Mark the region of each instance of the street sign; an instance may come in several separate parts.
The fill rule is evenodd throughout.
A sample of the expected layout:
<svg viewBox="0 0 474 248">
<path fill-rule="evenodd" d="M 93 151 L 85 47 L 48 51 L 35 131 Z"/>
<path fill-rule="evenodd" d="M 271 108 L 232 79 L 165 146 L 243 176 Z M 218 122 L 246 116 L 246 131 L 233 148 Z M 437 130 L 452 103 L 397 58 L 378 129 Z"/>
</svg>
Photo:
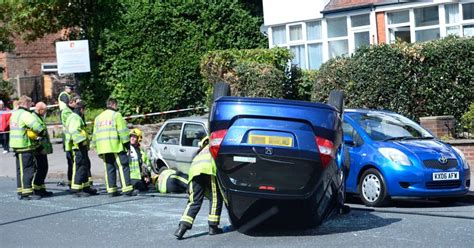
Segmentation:
<svg viewBox="0 0 474 248">
<path fill-rule="evenodd" d="M 56 42 L 56 52 L 58 72 L 59 74 L 76 73 L 90 72 L 90 64 L 89 51 L 88 40 L 76 40 L 74 41 L 66 41 Z"/>
</svg>

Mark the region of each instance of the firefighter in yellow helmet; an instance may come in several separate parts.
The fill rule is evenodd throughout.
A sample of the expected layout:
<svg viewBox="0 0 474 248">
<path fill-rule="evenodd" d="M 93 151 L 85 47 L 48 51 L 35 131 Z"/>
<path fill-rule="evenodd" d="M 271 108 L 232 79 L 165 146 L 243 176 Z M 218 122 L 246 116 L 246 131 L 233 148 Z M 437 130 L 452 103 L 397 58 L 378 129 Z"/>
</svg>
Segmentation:
<svg viewBox="0 0 474 248">
<path fill-rule="evenodd" d="M 145 151 L 141 147 L 140 143 L 143 135 L 141 130 L 137 128 L 133 128 L 130 132 L 130 149 L 129 160 L 131 184 L 132 184 L 136 194 L 139 191 L 147 191 L 150 183 L 151 169 L 151 164 L 149 159 Z"/>
<path fill-rule="evenodd" d="M 22 95 L 19 100 L 19 105 L 18 109 L 14 111 L 10 119 L 10 136 L 9 145 L 14 150 L 16 158 L 17 174 L 17 192 L 19 200 L 41 199 L 41 195 L 33 194 L 32 182 L 37 168 L 36 160 L 34 154 L 39 145 L 38 141 L 36 140 L 46 133 L 46 127 L 40 124 L 28 109 L 32 103 L 31 98 Z"/>
<path fill-rule="evenodd" d="M 193 222 L 201 207 L 205 195 L 209 198 L 210 202 L 209 207 L 208 223 L 209 227 L 209 235 L 213 235 L 223 233 L 222 229 L 218 227 L 223 204 L 223 200 L 218 187 L 216 175 L 216 166 L 209 150 L 209 140 L 206 136 L 200 143 L 200 149 L 197 154 L 193 159 L 189 169 L 188 186 L 188 192 L 189 196 L 187 205 L 180 221 L 178 229 L 174 233 L 177 239 L 181 239 L 187 230 L 192 228 Z"/>
</svg>

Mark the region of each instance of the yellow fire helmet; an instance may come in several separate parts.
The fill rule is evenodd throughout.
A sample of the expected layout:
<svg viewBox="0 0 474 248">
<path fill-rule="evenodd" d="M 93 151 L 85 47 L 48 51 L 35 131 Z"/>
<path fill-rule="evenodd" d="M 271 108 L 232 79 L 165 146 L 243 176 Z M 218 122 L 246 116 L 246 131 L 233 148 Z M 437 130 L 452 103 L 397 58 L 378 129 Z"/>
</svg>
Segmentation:
<svg viewBox="0 0 474 248">
<path fill-rule="evenodd" d="M 140 142 L 142 141 L 142 132 L 141 130 L 137 128 L 132 128 L 134 129 L 130 130 L 130 135 L 135 135 L 137 138 L 139 143 Z"/>
<path fill-rule="evenodd" d="M 27 135 L 29 139 L 33 140 L 37 140 L 39 136 L 38 135 L 37 133 L 32 130 L 29 129 L 25 132 L 27 132 Z"/>
<path fill-rule="evenodd" d="M 199 143 L 199 147 L 201 148 L 204 147 L 209 144 L 209 137 L 207 136 L 202 139 L 201 140 Z"/>
</svg>

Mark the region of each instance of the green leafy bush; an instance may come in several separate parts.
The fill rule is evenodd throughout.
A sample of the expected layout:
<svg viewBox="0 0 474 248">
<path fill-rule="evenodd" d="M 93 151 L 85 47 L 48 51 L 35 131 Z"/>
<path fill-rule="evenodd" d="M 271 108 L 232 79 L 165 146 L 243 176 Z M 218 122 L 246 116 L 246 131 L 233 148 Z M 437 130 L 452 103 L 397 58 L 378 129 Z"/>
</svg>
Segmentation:
<svg viewBox="0 0 474 248">
<path fill-rule="evenodd" d="M 430 42 L 410 44 L 404 43 L 384 44 L 362 48 L 358 50 L 350 57 L 338 57 L 323 64 L 313 86 L 312 99 L 318 101 L 325 101 L 331 89 L 343 89 L 347 93 L 346 106 L 358 108 L 385 109 L 394 111 L 415 119 L 425 116 L 444 115 L 454 115 L 458 120 L 474 100 L 473 65 L 474 38 L 465 38 L 447 37 L 447 38 Z"/>
<path fill-rule="evenodd" d="M 468 111 L 462 116 L 462 125 L 467 129 L 469 133 L 474 134 L 474 103 L 471 103 L 471 104 Z"/>
<path fill-rule="evenodd" d="M 100 64 L 101 78 L 106 79 L 108 87 L 113 90 L 112 95 L 118 99 L 120 111 L 125 115 L 153 112 L 198 105 L 202 104 L 207 87 L 203 83 L 200 73 L 200 60 L 207 51 L 233 48 L 238 49 L 266 47 L 265 37 L 259 33 L 259 27 L 262 22 L 261 18 L 252 16 L 237 0 L 225 0 L 209 3 L 203 0 L 196 1 L 153 1 L 147 4 L 142 2 L 126 2 L 123 14 L 113 27 L 104 31 L 105 42 L 99 53 L 104 58 Z"/>
</svg>

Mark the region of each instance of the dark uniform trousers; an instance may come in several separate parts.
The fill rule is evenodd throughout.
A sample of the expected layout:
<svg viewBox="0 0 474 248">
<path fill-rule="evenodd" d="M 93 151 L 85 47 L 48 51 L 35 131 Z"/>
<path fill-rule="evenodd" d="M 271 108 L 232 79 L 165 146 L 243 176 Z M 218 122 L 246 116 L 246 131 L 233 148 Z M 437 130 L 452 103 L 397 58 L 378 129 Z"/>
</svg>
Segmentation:
<svg viewBox="0 0 474 248">
<path fill-rule="evenodd" d="M 134 189 L 136 189 L 140 191 L 147 191 L 148 189 L 148 185 L 143 179 L 137 180 L 139 179 L 131 179 L 131 183 Z"/>
<path fill-rule="evenodd" d="M 33 189 L 36 190 L 45 190 L 46 188 L 44 183 L 47 175 L 49 166 L 48 163 L 47 155 L 45 154 L 41 154 L 38 150 L 35 155 L 36 162 L 37 166 L 36 173 L 33 180 Z"/>
<path fill-rule="evenodd" d="M 133 190 L 133 186 L 131 184 L 129 163 L 128 162 L 129 158 L 126 152 L 123 151 L 119 153 L 108 153 L 103 155 L 104 162 L 106 171 L 106 179 L 105 177 L 106 183 L 107 193 L 112 193 L 117 192 L 116 179 L 117 169 L 120 175 L 122 191 L 124 194 Z"/>
<path fill-rule="evenodd" d="M 66 155 L 67 165 L 67 174 L 69 187 L 70 187 L 72 182 L 73 166 L 73 151 L 65 151 Z"/>
<path fill-rule="evenodd" d="M 33 151 L 26 151 L 24 152 L 16 152 L 15 156 L 16 156 L 17 181 L 17 194 L 25 196 L 33 194 L 32 182 L 35 174 L 36 168 L 36 160 Z"/>
<path fill-rule="evenodd" d="M 171 175 L 171 176 L 167 178 L 166 184 L 167 192 L 174 193 L 184 193 L 186 190 L 188 185 L 187 184 L 187 178 L 188 178 L 187 174 L 185 174 L 179 171 L 177 171 L 175 175 Z"/>
<path fill-rule="evenodd" d="M 73 149 L 72 156 L 73 154 L 73 165 L 72 178 L 71 191 L 76 192 L 82 191 L 85 187 L 86 188 L 90 187 L 89 176 L 88 174 L 90 169 L 90 160 L 88 154 L 88 149 L 85 147 L 81 147 L 78 149 Z"/>
<path fill-rule="evenodd" d="M 209 198 L 210 202 L 209 206 L 208 225 L 219 225 L 221 212 L 222 210 L 223 200 L 218 187 L 215 176 L 201 174 L 201 175 L 193 177 L 192 181 L 189 182 L 188 187 L 188 195 L 189 193 L 188 203 L 186 208 L 181 219 L 180 224 L 192 229 L 193 222 L 201 207 L 206 189 L 209 191 Z"/>
</svg>

